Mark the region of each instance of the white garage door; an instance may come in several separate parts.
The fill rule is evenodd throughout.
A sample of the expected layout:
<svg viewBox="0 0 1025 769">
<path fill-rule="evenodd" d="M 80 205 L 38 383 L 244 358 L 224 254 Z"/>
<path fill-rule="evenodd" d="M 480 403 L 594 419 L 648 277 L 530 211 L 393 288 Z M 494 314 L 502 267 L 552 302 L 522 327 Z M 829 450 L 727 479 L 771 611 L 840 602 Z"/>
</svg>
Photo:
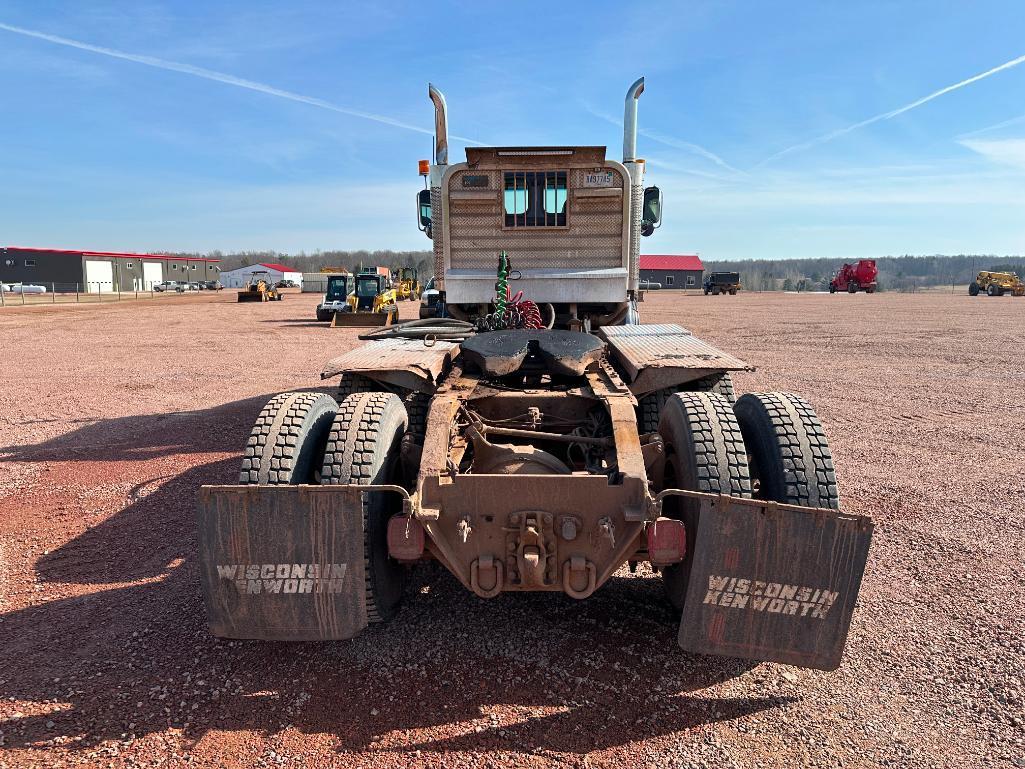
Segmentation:
<svg viewBox="0 0 1025 769">
<path fill-rule="evenodd" d="M 87 292 L 92 293 L 105 292 L 109 292 L 113 290 L 113 263 L 109 261 L 90 260 L 86 260 L 85 264 L 86 268 L 86 274 Z"/>
<path fill-rule="evenodd" d="M 145 291 L 151 289 L 153 285 L 157 284 L 163 281 L 162 271 L 162 267 L 161 263 L 155 262 L 143 262 L 143 283 L 142 287 Z"/>
</svg>

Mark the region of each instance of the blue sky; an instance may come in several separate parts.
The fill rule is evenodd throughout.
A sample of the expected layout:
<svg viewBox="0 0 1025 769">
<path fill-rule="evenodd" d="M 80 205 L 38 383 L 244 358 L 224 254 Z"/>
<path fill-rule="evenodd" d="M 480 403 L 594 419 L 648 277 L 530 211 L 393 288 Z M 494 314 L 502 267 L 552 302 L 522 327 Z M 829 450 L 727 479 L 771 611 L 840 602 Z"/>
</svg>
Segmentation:
<svg viewBox="0 0 1025 769">
<path fill-rule="evenodd" d="M 1025 249 L 1025 58 L 1025 9 L 1021 2 L 696 2 L 428 3 L 0 2 L 0 89 L 5 107 L 0 124 L 0 244 L 138 250 L 428 248 L 415 223 L 416 160 L 430 156 L 433 113 L 425 91 L 429 79 L 448 96 L 451 133 L 486 144 L 603 144 L 619 159 L 623 93 L 637 75 L 647 77 L 640 112 L 639 154 L 648 160 L 648 180 L 665 190 L 665 225 L 643 245 L 648 253 L 698 252 L 709 258 L 852 257 L 907 253 L 1024 253 Z M 915 106 L 916 101 L 1003 65 L 1008 66 Z M 461 157 L 465 142 L 453 140 L 453 157 Z"/>
</svg>

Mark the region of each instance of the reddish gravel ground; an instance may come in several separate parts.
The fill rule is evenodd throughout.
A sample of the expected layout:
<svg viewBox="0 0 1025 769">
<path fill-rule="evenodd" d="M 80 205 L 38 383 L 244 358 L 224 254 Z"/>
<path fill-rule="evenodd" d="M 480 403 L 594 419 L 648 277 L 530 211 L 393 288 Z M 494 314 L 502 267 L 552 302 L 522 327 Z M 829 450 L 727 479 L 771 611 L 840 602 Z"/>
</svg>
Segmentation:
<svg viewBox="0 0 1025 769">
<path fill-rule="evenodd" d="M 320 363 L 357 342 L 355 333 L 310 323 L 316 296 L 290 293 L 281 303 L 236 305 L 230 292 L 157 303 L 14 308 L 0 312 L 3 359 L 0 392 L 0 766 L 543 766 L 716 767 L 1025 766 L 1025 633 L 1022 573 L 1025 446 L 1021 394 L 1025 384 L 1025 300 L 942 294 L 684 296 L 653 292 L 642 307 L 645 322 L 675 321 L 758 367 L 737 379 L 738 390 L 789 389 L 815 402 L 833 445 L 846 510 L 875 517 L 876 535 L 843 666 L 832 674 L 688 655 L 676 648 L 674 621 L 650 572 L 620 576 L 585 603 L 550 595 L 478 600 L 440 571 L 420 571 L 396 622 L 370 629 L 353 642 L 301 645 L 219 641 L 207 634 L 198 584 L 193 499 L 202 483 L 233 482 L 251 423 L 265 400 L 281 390 L 317 387 Z"/>
</svg>

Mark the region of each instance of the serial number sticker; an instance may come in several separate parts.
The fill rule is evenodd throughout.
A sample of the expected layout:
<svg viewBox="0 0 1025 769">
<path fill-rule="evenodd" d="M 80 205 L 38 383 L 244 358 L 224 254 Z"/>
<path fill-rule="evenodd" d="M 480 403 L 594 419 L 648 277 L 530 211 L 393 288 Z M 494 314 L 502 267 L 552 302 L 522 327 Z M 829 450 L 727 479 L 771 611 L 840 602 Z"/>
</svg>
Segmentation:
<svg viewBox="0 0 1025 769">
<path fill-rule="evenodd" d="M 613 175 L 611 171 L 597 170 L 598 171 L 586 172 L 584 178 L 584 187 L 611 187 L 613 184 Z"/>
<path fill-rule="evenodd" d="M 489 183 L 489 177 L 486 175 L 464 175 L 462 178 L 462 186 L 465 188 L 487 188 Z"/>
</svg>

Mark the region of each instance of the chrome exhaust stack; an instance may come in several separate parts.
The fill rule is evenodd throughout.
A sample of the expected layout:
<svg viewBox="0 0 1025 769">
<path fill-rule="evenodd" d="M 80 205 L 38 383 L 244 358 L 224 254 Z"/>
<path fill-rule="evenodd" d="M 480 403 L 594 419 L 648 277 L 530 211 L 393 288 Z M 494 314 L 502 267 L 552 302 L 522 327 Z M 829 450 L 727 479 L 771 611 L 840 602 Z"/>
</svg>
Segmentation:
<svg viewBox="0 0 1025 769">
<path fill-rule="evenodd" d="M 631 189 L 630 206 L 631 215 L 630 228 L 629 271 L 629 289 L 633 300 L 639 288 L 639 258 L 643 196 L 644 161 L 636 158 L 637 130 L 637 109 L 639 97 L 644 90 L 644 78 L 640 77 L 628 89 L 625 100 L 624 121 L 623 163 L 629 172 Z"/>
<path fill-rule="evenodd" d="M 447 107 L 445 97 L 434 85 L 429 83 L 429 96 L 435 107 L 435 154 L 434 163 L 442 166 L 447 165 L 448 161 Z"/>
<path fill-rule="evenodd" d="M 448 146 L 447 105 L 444 95 L 434 85 L 429 83 L 429 96 L 435 107 L 435 143 L 434 162 L 430 167 L 429 182 L 431 197 L 432 236 L 434 257 L 434 270 L 436 286 L 442 293 L 445 289 L 444 268 L 445 235 L 443 224 L 445 214 L 443 210 L 441 190 L 444 176 L 448 165 Z"/>
<path fill-rule="evenodd" d="M 642 76 L 632 84 L 628 90 L 625 100 L 624 121 L 623 164 L 632 163 L 636 158 L 637 116 L 638 99 L 644 90 L 644 79 Z"/>
</svg>

